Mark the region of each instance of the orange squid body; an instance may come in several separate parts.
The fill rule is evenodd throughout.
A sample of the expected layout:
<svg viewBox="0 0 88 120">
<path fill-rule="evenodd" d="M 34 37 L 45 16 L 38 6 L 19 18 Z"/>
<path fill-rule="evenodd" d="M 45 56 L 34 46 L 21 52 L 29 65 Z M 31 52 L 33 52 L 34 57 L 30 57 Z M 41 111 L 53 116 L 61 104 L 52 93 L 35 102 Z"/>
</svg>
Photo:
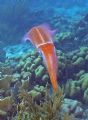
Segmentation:
<svg viewBox="0 0 88 120">
<path fill-rule="evenodd" d="M 52 37 L 48 28 L 47 27 L 40 25 L 42 26 L 33 27 L 28 33 L 28 37 L 31 41 L 36 47 L 37 48 L 39 48 L 43 55 L 43 57 L 45 61 L 48 72 L 50 77 L 51 83 L 55 92 L 56 91 L 58 90 L 57 75 L 57 68 L 58 66 L 57 62 L 57 58 L 54 45 L 52 41 Z"/>
</svg>

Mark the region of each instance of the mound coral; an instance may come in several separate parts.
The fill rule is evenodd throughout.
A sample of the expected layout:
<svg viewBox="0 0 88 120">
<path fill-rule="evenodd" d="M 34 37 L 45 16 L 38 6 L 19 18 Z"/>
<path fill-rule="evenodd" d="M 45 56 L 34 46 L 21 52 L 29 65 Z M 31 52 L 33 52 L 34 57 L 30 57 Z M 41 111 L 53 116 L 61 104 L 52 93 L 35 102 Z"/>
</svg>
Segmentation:
<svg viewBox="0 0 88 120">
<path fill-rule="evenodd" d="M 88 73 L 86 73 L 83 71 L 81 71 L 78 75 L 77 73 L 77 77 L 79 77 L 79 79 L 77 80 L 69 80 L 67 83 L 65 87 L 65 91 L 66 95 L 70 97 L 75 98 L 78 96 L 80 96 L 79 99 L 80 100 L 85 101 L 83 102 L 88 103 Z"/>
</svg>

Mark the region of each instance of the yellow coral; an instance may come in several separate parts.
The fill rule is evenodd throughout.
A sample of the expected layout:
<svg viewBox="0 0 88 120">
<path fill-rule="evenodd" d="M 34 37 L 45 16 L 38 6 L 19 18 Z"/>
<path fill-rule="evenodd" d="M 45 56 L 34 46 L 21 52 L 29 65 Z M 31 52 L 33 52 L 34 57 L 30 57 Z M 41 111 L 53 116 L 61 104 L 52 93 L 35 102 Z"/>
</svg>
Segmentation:
<svg viewBox="0 0 88 120">
<path fill-rule="evenodd" d="M 65 112 L 63 120 L 73 120 L 73 116 L 69 116 L 67 112 L 66 114 Z"/>
<path fill-rule="evenodd" d="M 6 112 L 2 110 L 0 110 L 0 116 L 2 116 L 2 117 L 7 115 L 7 112 Z"/>
<path fill-rule="evenodd" d="M 11 75 L 4 75 L 4 78 L 0 79 L 0 89 L 2 89 L 6 90 L 10 88 L 10 86 L 13 76 Z"/>
<path fill-rule="evenodd" d="M 0 99 L 0 110 L 7 111 L 12 107 L 12 98 L 10 97 L 5 97 L 4 99 Z"/>
</svg>

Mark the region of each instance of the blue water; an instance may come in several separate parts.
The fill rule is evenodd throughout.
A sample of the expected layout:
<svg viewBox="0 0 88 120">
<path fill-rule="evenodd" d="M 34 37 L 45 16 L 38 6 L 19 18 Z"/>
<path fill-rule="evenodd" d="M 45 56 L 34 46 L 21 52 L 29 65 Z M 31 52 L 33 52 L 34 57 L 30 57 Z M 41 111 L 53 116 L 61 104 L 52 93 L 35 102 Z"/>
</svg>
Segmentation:
<svg viewBox="0 0 88 120">
<path fill-rule="evenodd" d="M 36 0 L 16 0 L 0 0 L 0 35 L 0 41 L 2 41 L 5 43 L 3 44 L 10 45 L 20 43 L 22 38 L 27 31 L 32 27 L 35 25 L 40 25 L 38 24 L 46 23 L 50 24 L 52 17 L 56 15 L 62 17 L 68 17 L 65 19 L 69 18 L 68 21 L 71 22 L 70 18 L 72 18 L 72 22 L 75 22 L 75 20 L 79 20 L 81 16 L 80 16 L 81 14 L 84 15 L 86 14 L 88 5 L 88 0 L 85 0 L 85 2 L 82 0 L 71 0 L 71 3 L 70 0 L 61 0 L 57 1 L 49 0 L 38 0 L 36 3 Z M 59 31 L 61 31 L 61 27 L 59 25 L 58 27 Z M 65 25 L 65 20 L 64 22 L 63 20 L 62 27 L 64 23 Z M 71 23 L 68 23 L 69 27 Z"/>
</svg>

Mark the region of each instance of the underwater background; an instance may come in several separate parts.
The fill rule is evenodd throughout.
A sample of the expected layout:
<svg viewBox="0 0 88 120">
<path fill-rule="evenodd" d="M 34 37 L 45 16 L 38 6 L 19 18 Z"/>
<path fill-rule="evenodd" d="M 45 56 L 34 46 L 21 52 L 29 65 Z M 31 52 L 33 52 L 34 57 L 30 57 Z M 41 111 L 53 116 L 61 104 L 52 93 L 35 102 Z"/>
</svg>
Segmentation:
<svg viewBox="0 0 88 120">
<path fill-rule="evenodd" d="M 88 0 L 0 0 L 0 120 L 88 120 L 88 60 Z M 43 56 L 41 52 L 28 40 L 24 42 L 25 37 L 28 32 L 33 28 L 45 24 L 50 27 L 50 29 L 55 31 L 55 32 L 52 38 L 53 44 L 55 48 L 56 53 L 58 62 L 57 79 L 58 85 L 58 91 L 54 91 L 50 80 L 50 76 L 46 66 L 44 62 L 48 62 L 43 60 Z M 50 62 L 54 60 L 53 57 Z M 49 51 L 47 49 L 47 54 Z"/>
</svg>

